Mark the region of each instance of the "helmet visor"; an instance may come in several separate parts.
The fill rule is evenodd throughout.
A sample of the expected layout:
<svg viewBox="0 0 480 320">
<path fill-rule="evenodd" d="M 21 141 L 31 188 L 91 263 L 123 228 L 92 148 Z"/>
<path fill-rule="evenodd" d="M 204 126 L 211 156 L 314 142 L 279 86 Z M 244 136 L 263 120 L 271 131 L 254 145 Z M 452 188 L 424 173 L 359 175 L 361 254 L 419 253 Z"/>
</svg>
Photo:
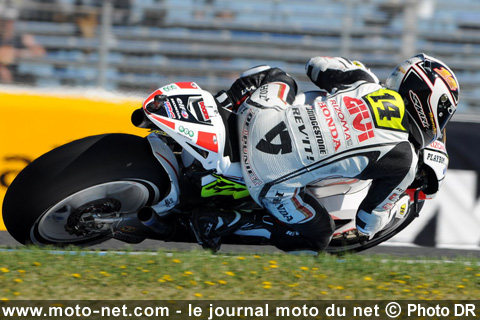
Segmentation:
<svg viewBox="0 0 480 320">
<path fill-rule="evenodd" d="M 437 111 L 439 130 L 443 130 L 448 122 L 449 122 L 456 110 L 456 108 L 452 105 L 451 101 L 446 94 L 444 94 L 440 96 L 438 103 L 438 107 Z"/>
</svg>

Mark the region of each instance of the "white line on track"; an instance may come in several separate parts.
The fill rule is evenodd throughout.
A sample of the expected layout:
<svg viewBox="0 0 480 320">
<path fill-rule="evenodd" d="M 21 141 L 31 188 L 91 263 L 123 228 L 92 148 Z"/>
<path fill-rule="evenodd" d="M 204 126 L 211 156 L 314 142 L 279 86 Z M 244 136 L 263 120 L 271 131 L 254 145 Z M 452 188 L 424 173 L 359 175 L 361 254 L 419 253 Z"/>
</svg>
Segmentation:
<svg viewBox="0 0 480 320">
<path fill-rule="evenodd" d="M 164 255 L 167 257 L 174 257 L 174 252 L 165 252 L 161 253 L 159 252 L 137 251 L 78 251 L 56 250 L 47 250 L 44 252 L 54 255 L 96 255 L 100 256 L 115 255 L 124 255 L 129 256 L 142 255 L 155 256 Z M 396 263 L 419 264 L 453 264 L 458 263 L 469 266 L 473 265 L 480 266 L 480 260 L 473 264 L 472 261 L 451 260 L 439 259 L 381 259 L 380 263 L 390 263 L 394 262 Z M 34 250 L 12 249 L 8 249 L 0 248 L 0 252 L 9 252 L 32 251 Z M 211 255 L 211 258 L 232 258 L 236 257 L 236 254 L 232 254 L 228 255 Z M 345 260 L 339 257 L 338 262 L 345 262 Z M 364 260 L 372 260 L 367 258 Z"/>
</svg>

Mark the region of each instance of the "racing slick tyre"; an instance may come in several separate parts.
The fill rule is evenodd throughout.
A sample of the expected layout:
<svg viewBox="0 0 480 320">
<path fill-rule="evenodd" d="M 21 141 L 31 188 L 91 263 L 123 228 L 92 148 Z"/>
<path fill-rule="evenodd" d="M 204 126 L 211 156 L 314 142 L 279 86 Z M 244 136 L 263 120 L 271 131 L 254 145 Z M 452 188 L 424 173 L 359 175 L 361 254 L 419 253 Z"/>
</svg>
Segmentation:
<svg viewBox="0 0 480 320">
<path fill-rule="evenodd" d="M 114 221 L 123 215 L 136 213 L 139 209 L 161 199 L 169 189 L 170 183 L 167 174 L 154 156 L 147 139 L 127 134 L 105 134 L 83 138 L 58 147 L 38 158 L 20 172 L 8 189 L 3 204 L 3 219 L 9 233 L 22 244 L 55 245 L 65 246 L 70 244 L 84 246 L 95 244 L 111 238 L 112 230 L 108 228 L 109 222 Z"/>
<path fill-rule="evenodd" d="M 382 230 L 375 234 L 375 235 L 371 240 L 367 240 L 362 237 L 359 237 L 357 232 L 337 236 L 332 239 L 325 251 L 332 254 L 338 254 L 360 252 L 378 245 L 390 239 L 404 229 L 413 222 L 417 215 L 410 206 L 410 208 L 407 214 L 403 219 L 395 218 Z M 424 200 L 419 203 L 419 212 L 423 206 Z"/>
</svg>

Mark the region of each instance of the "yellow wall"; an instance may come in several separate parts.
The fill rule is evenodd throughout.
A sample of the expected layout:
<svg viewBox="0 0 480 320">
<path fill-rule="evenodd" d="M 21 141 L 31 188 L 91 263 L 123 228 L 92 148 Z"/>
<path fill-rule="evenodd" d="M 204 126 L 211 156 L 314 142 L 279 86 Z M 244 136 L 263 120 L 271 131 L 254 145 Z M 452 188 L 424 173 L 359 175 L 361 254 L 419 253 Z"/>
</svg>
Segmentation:
<svg viewBox="0 0 480 320">
<path fill-rule="evenodd" d="M 29 162 L 55 147 L 76 139 L 91 135 L 104 133 L 117 132 L 130 133 L 145 136 L 149 133 L 145 130 L 134 127 L 129 120 L 133 110 L 141 107 L 142 99 L 112 97 L 107 99 L 81 97 L 80 95 L 72 96 L 54 96 L 14 91 L 0 90 L 0 203 L 2 203 L 8 185 L 19 171 Z M 0 216 L 0 230 L 6 229 Z"/>
</svg>

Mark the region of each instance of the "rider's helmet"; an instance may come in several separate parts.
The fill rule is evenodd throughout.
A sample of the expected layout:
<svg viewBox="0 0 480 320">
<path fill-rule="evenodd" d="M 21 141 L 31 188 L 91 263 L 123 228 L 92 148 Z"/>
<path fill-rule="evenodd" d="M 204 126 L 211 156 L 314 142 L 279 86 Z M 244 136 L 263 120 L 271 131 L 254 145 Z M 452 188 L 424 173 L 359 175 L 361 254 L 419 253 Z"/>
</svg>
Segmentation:
<svg viewBox="0 0 480 320">
<path fill-rule="evenodd" d="M 457 108 L 459 93 L 459 84 L 454 74 L 444 63 L 439 60 L 424 54 L 419 54 L 399 64 L 386 81 L 387 88 L 397 91 L 403 98 L 409 118 L 409 126 L 410 140 L 417 148 L 422 149 L 424 148 L 441 136 L 442 131 L 453 115 Z"/>
</svg>

